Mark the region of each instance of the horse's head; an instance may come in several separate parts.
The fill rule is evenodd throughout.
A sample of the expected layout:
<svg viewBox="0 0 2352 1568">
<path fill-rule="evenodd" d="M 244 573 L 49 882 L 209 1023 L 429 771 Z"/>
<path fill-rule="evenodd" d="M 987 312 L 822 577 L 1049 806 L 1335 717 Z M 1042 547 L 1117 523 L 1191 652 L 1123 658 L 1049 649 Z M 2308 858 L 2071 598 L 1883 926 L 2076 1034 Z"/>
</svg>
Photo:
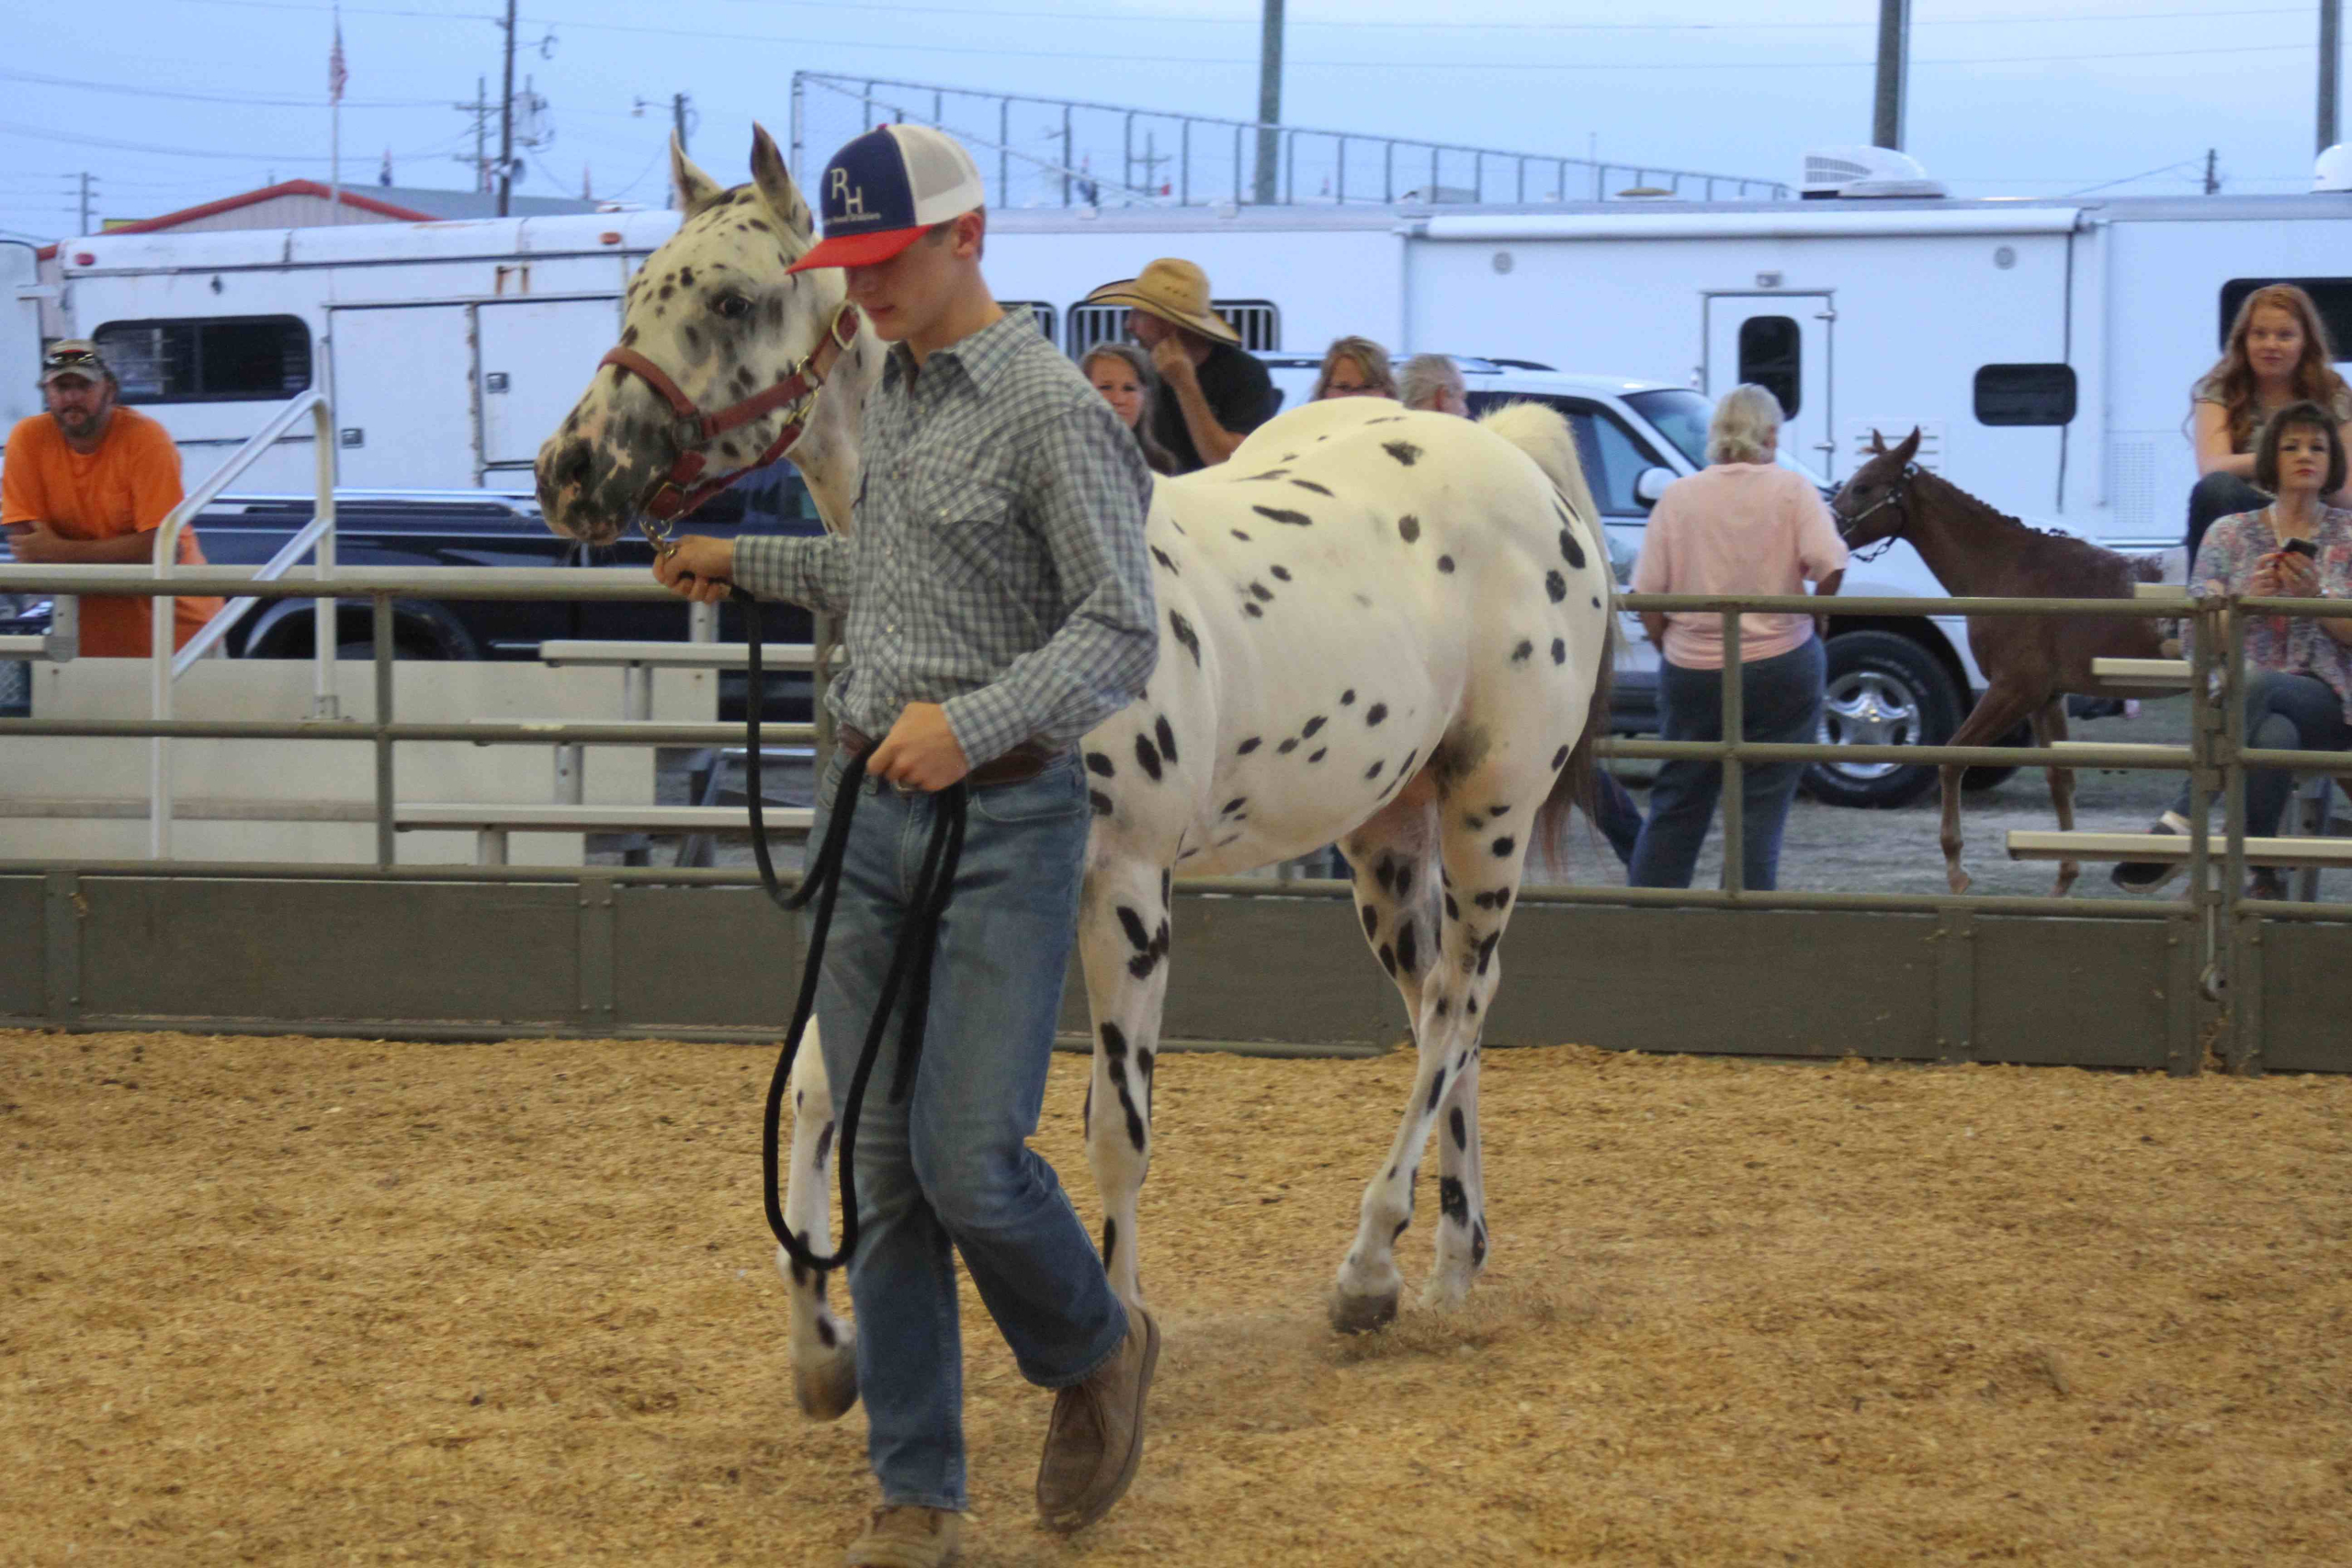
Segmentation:
<svg viewBox="0 0 2352 1568">
<path fill-rule="evenodd" d="M 1890 450 L 1877 432 L 1871 434 L 1871 457 L 1850 476 L 1833 499 L 1829 506 L 1841 537 L 1849 548 L 1858 548 L 1897 535 L 1907 522 L 1905 498 L 1915 471 L 1912 466 L 1921 440 L 1921 431 L 1916 427 L 1909 436 Z"/>
<path fill-rule="evenodd" d="M 811 214 L 769 134 L 754 126 L 751 185 L 724 190 L 690 162 L 673 141 L 671 167 L 684 218 L 676 233 L 652 254 L 628 286 L 619 346 L 642 356 L 701 413 L 715 415 L 790 378 L 827 339 L 846 294 L 839 270 L 786 271 L 814 242 Z M 846 526 L 858 472 L 858 410 L 882 362 L 878 344 L 862 324 L 834 363 L 813 407 L 783 405 L 707 439 L 643 371 L 606 362 L 536 460 L 537 491 L 548 524 L 555 532 L 594 544 L 608 543 L 642 513 L 682 454 L 700 450 L 706 476 L 721 476 L 752 467 L 798 412 L 808 422 L 789 450 L 829 527 Z"/>
</svg>

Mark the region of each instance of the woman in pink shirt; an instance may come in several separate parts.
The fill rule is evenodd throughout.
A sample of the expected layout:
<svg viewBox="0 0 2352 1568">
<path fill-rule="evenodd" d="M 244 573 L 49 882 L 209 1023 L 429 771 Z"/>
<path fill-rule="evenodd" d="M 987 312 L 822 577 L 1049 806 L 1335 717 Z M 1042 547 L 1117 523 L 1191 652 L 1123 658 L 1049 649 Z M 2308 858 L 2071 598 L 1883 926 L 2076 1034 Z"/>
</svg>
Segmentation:
<svg viewBox="0 0 2352 1568">
<path fill-rule="evenodd" d="M 1816 490 L 1804 476 L 1774 463 L 1782 412 L 1769 389 L 1750 384 L 1735 388 L 1717 403 L 1709 433 L 1709 467 L 1668 487 L 1652 512 L 1630 586 L 1635 592 L 1689 594 L 1797 594 L 1812 581 L 1823 596 L 1836 592 L 1848 553 Z M 1797 744 L 1816 738 L 1826 660 L 1814 615 L 1748 613 L 1741 616 L 1743 739 Z M 1649 637 L 1662 649 L 1660 698 L 1665 739 L 1722 739 L 1724 642 L 1719 615 L 1645 612 L 1641 616 Z M 1662 765 L 1628 875 L 1631 886 L 1688 887 L 1713 815 L 1723 782 L 1720 763 L 1676 761 Z M 1744 770 L 1744 887 L 1774 889 L 1782 829 L 1804 763 L 1748 764 Z"/>
</svg>

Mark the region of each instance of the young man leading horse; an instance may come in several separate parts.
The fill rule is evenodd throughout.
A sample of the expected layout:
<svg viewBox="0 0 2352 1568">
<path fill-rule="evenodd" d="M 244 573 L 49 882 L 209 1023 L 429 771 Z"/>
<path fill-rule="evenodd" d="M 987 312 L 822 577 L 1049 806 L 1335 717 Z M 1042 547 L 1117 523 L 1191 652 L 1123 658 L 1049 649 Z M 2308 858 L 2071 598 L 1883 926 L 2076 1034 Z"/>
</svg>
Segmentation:
<svg viewBox="0 0 2352 1568">
<path fill-rule="evenodd" d="M 892 349 L 865 407 L 864 471 L 852 533 L 816 538 L 683 539 L 655 565 L 661 581 L 696 599 L 722 597 L 729 584 L 845 615 L 849 669 L 829 694 L 842 745 L 820 791 L 820 819 L 835 810 L 846 757 L 864 755 L 866 798 L 854 812 L 818 1000 L 819 1034 L 838 1107 L 882 989 L 941 791 L 961 781 L 971 790 L 967 836 L 939 939 L 922 1065 L 906 1101 L 864 1100 L 855 1151 L 861 1243 L 847 1269 L 858 1317 L 858 1382 L 870 1412 L 869 1458 L 884 1503 L 846 1556 L 847 1564 L 928 1568 L 953 1554 L 966 1498 L 957 1303 L 951 1243 L 1031 1382 L 1058 1392 L 1035 1493 L 1043 1521 L 1064 1531 L 1095 1521 L 1124 1494 L 1136 1469 L 1159 1333 L 1146 1312 L 1124 1307 L 1052 1168 L 1031 1150 L 1076 923 L 1091 811 L 1075 741 L 1139 694 L 1156 662 L 1155 605 L 1143 533 L 1152 481 L 1136 443 L 1086 381 L 1025 320 L 1005 317 L 982 277 L 983 184 L 961 145 L 930 129 L 899 124 L 852 141 L 825 170 L 822 241 L 791 269 L 844 267 L 850 303 Z"/>
</svg>

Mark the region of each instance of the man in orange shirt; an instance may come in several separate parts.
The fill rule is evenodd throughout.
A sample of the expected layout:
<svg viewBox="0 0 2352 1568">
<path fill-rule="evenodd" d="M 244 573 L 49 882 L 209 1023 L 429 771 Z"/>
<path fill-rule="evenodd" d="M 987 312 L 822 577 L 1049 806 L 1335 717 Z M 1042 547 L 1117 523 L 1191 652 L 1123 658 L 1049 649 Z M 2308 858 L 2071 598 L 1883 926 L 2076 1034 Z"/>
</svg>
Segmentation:
<svg viewBox="0 0 2352 1568">
<path fill-rule="evenodd" d="M 90 342 L 63 339 L 51 346 L 40 379 L 49 413 L 20 420 L 9 435 L 0 470 L 0 525 L 6 525 L 15 558 L 28 564 L 149 564 L 153 560 L 153 532 L 183 498 L 178 452 L 169 434 L 154 419 L 117 403 L 118 384 Z M 148 657 L 152 651 L 150 600 L 119 596 L 85 596 L 81 601 L 80 654 L 90 657 Z M 175 647 L 181 646 L 222 607 L 220 597 L 183 597 L 176 600 Z M 179 537 L 178 564 L 205 564 L 192 529 Z"/>
</svg>

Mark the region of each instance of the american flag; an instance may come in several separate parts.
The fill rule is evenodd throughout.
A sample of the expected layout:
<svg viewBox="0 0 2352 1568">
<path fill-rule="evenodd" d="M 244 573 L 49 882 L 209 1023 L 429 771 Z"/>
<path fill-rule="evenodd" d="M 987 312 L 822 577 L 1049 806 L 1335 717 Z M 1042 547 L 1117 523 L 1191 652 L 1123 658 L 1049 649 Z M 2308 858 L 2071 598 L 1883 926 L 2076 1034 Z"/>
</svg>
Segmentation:
<svg viewBox="0 0 2352 1568">
<path fill-rule="evenodd" d="M 331 103 L 339 104 L 347 82 L 347 73 L 338 16 L 335 26 L 334 40 L 328 66 L 328 83 Z"/>
</svg>

